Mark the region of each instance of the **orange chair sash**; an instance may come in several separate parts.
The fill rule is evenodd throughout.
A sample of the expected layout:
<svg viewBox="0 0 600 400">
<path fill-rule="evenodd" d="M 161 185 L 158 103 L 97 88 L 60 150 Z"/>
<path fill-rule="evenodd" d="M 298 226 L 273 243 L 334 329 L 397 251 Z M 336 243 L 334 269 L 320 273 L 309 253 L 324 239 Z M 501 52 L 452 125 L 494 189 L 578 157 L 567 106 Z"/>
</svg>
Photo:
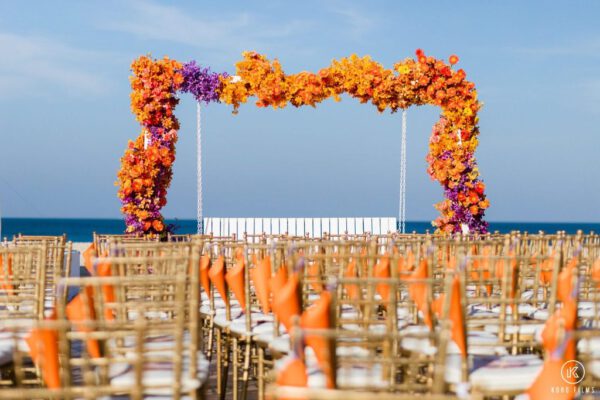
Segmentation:
<svg viewBox="0 0 600 400">
<path fill-rule="evenodd" d="M 223 255 L 220 255 L 217 260 L 212 266 L 209 271 L 209 278 L 212 283 L 220 294 L 225 303 L 228 305 L 227 289 L 226 285 L 225 274 L 225 260 Z"/>
<path fill-rule="evenodd" d="M 269 255 L 255 263 L 256 267 L 250 271 L 251 278 L 257 295 L 258 300 L 264 313 L 267 314 L 271 312 L 270 297 L 271 263 Z"/>
<path fill-rule="evenodd" d="M 295 316 L 299 316 L 301 312 L 301 308 L 299 288 L 299 279 L 297 274 L 293 274 L 288 281 L 274 296 L 272 307 L 274 313 L 287 330 L 287 333 L 291 331 L 293 324 L 291 319 Z"/>
<path fill-rule="evenodd" d="M 228 287 L 232 290 L 233 294 L 238 301 L 240 305 L 243 312 L 245 312 L 246 306 L 245 278 L 245 264 L 243 258 L 236 261 L 234 267 L 227 271 L 225 277 Z"/>
</svg>

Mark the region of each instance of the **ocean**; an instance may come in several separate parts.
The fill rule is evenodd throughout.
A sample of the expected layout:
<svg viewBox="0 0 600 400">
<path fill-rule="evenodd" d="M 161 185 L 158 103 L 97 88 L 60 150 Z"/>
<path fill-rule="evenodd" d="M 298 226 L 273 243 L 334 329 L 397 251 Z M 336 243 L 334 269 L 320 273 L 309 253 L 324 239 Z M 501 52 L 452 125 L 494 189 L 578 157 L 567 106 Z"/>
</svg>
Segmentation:
<svg viewBox="0 0 600 400">
<path fill-rule="evenodd" d="M 75 242 L 88 242 L 92 240 L 93 232 L 105 234 L 122 234 L 125 228 L 124 221 L 119 219 L 52 219 L 30 218 L 2 218 L 1 223 L 1 237 L 11 239 L 15 235 L 19 233 L 30 235 L 60 235 L 66 232 L 68 240 Z M 517 230 L 535 233 L 542 231 L 549 233 L 553 233 L 560 230 L 569 233 L 575 233 L 581 229 L 584 233 L 595 232 L 600 232 L 600 223 L 572 223 L 550 222 L 490 222 L 490 231 L 497 231 L 505 233 Z M 176 225 L 176 234 L 196 233 L 196 220 L 167 220 L 167 223 Z M 424 221 L 407 222 L 406 231 L 411 232 L 425 233 L 427 230 L 432 231 L 430 222 Z"/>
</svg>

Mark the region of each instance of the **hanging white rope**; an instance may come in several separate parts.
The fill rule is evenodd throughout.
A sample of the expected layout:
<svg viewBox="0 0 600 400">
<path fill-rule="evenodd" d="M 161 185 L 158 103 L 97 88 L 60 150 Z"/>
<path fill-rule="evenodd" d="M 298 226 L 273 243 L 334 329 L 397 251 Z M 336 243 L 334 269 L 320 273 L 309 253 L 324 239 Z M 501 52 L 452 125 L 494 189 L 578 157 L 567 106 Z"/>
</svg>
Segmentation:
<svg viewBox="0 0 600 400">
<path fill-rule="evenodd" d="M 197 130 L 196 134 L 197 138 L 197 234 L 204 234 L 203 217 L 203 202 L 202 167 L 202 158 L 201 125 L 201 109 L 200 102 L 197 102 Z"/>
<path fill-rule="evenodd" d="M 406 233 L 406 148 L 407 144 L 406 140 L 407 130 L 407 115 L 406 110 L 402 110 L 402 128 L 401 149 L 400 184 L 399 212 L 399 229 L 401 233 Z"/>
</svg>

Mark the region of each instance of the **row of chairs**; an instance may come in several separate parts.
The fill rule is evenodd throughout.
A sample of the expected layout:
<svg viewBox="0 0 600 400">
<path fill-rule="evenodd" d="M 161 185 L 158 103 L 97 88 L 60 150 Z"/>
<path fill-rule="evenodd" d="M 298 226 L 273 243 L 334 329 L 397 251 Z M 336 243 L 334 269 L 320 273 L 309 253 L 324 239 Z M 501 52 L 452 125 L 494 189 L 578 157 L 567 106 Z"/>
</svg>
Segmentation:
<svg viewBox="0 0 600 400">
<path fill-rule="evenodd" d="M 22 287 L 24 292 L 6 304 L 6 323 L 2 324 L 3 335 L 12 343 L 11 370 L 0 398 L 96 398 L 104 396 L 195 398 L 204 396 L 210 363 L 216 364 L 216 391 L 219 398 L 247 399 L 252 381 L 256 381 L 258 397 L 319 398 L 353 397 L 355 393 L 440 398 L 466 394 L 476 397 L 517 395 L 532 387 L 552 357 L 548 342 L 563 342 L 565 337 L 580 339 L 576 357 L 590 368 L 585 385 L 597 382 L 593 366 L 600 365 L 594 352 L 599 342 L 597 318 L 600 243 L 596 235 L 512 235 L 465 236 L 453 238 L 424 235 L 346 235 L 324 239 L 294 238 L 264 235 L 257 238 L 187 236 L 166 243 L 125 236 L 96 235 L 86 258 L 91 278 L 72 278 L 65 271 L 37 281 L 49 267 L 37 268 L 33 247 L 23 251 L 15 241 L 2 250 L 3 259 L 12 259 L 12 271 L 2 268 L 4 295 Z M 44 295 L 53 284 L 54 306 L 23 317 L 16 312 L 26 308 L 16 302 L 36 297 L 25 291 L 35 282 L 42 282 Z M 34 277 L 20 282 L 17 264 L 29 265 Z M 565 316 L 573 303 L 577 324 L 565 324 Z M 56 358 L 43 350 L 50 341 L 56 343 Z M 552 330 L 547 327 L 558 313 L 564 314 Z M 55 390 L 43 391 L 37 378 Z M 56 369 L 47 367 L 57 358 Z"/>
</svg>

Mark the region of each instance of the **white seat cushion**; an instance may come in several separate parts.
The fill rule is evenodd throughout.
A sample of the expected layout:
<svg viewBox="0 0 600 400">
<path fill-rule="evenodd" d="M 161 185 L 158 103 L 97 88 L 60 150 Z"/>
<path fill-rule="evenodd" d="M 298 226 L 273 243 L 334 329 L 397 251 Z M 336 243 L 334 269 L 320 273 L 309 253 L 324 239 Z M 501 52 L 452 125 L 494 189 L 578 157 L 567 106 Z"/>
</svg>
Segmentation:
<svg viewBox="0 0 600 400">
<path fill-rule="evenodd" d="M 144 386 L 149 386 L 144 393 L 155 395 L 168 395 L 173 392 L 171 389 L 174 377 L 174 366 L 172 362 L 148 362 L 144 364 L 144 370 L 142 374 L 142 382 Z M 200 388 L 203 383 L 207 381 L 209 374 L 209 363 L 202 352 L 198 350 L 197 355 L 197 377 L 192 377 L 189 373 L 189 363 L 190 357 L 185 355 L 183 359 L 183 367 L 181 383 L 181 392 L 188 392 Z M 111 386 L 125 390 L 135 385 L 135 372 L 132 365 L 121 363 L 111 365 L 110 370 Z M 166 352 L 160 355 L 168 355 Z M 127 355 L 131 357 L 132 353 Z"/>
<path fill-rule="evenodd" d="M 506 347 L 498 345 L 498 339 L 496 335 L 487 332 L 477 331 L 470 331 L 467 338 L 469 355 L 507 355 Z M 401 340 L 401 347 L 405 350 L 412 352 L 431 356 L 437 354 L 437 349 L 429 338 L 429 328 L 425 326 L 411 326 L 401 332 L 416 335 L 406 337 Z M 457 344 L 453 340 L 449 340 L 447 344 L 446 350 L 448 354 L 460 354 L 460 350 Z"/>
<path fill-rule="evenodd" d="M 498 359 L 491 362 L 485 366 L 477 369 L 470 374 L 470 382 L 474 390 L 482 392 L 521 392 L 528 388 L 537 376 L 541 370 L 543 363 L 541 359 L 534 355 L 520 355 L 514 356 L 510 355 L 508 356 L 503 356 Z"/>
<path fill-rule="evenodd" d="M 578 351 L 582 353 L 591 354 L 595 356 L 600 356 L 600 336 L 597 337 L 583 338 L 578 341 L 577 346 Z"/>
<path fill-rule="evenodd" d="M 507 334 L 513 334 L 518 333 L 523 336 L 536 336 L 539 332 L 543 330 L 544 324 L 539 323 L 527 324 L 522 324 L 514 325 L 507 323 L 504 328 L 504 332 Z M 489 333 L 498 334 L 500 327 L 496 320 L 496 323 L 489 324 L 484 327 L 484 330 Z"/>
</svg>

